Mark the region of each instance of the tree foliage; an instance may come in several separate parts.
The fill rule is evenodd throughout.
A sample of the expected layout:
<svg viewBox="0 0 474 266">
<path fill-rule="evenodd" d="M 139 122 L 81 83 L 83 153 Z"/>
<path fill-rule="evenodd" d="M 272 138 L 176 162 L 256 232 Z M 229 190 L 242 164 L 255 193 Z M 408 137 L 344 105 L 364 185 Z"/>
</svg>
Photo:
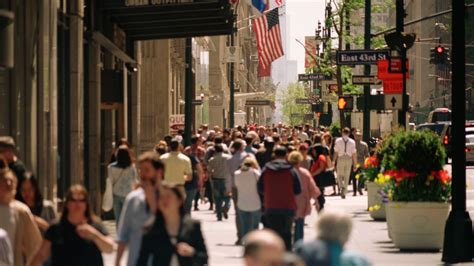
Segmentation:
<svg viewBox="0 0 474 266">
<path fill-rule="evenodd" d="M 311 113 L 311 105 L 305 104 L 296 104 L 296 99 L 301 98 L 307 98 L 304 86 L 300 83 L 292 83 L 284 90 L 280 91 L 280 95 L 278 97 L 282 106 L 281 110 L 282 110 L 283 119 L 286 124 L 295 125 L 303 124 L 304 120 L 303 118 L 305 114 Z M 292 115 L 293 114 L 298 114 L 298 116 Z"/>
</svg>

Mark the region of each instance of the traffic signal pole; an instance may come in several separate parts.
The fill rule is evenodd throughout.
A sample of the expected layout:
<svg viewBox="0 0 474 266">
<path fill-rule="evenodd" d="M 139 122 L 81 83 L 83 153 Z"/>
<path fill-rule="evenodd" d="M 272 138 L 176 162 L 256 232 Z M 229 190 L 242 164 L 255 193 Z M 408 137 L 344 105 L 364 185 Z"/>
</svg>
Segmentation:
<svg viewBox="0 0 474 266">
<path fill-rule="evenodd" d="M 235 109 L 234 104 L 234 96 L 235 90 L 234 85 L 235 87 L 234 76 L 234 63 L 230 63 L 229 67 L 230 71 L 229 78 L 230 97 L 229 110 L 229 128 L 234 128 L 234 115 Z M 230 36 L 230 46 L 233 47 L 234 45 L 234 34 L 233 32 Z"/>
<path fill-rule="evenodd" d="M 370 110 L 369 106 L 370 102 L 369 103 L 370 95 L 370 85 L 364 85 L 364 97 L 363 120 L 363 137 L 364 141 L 368 142 L 370 137 Z M 365 23 L 364 46 L 365 50 L 370 50 L 371 42 L 371 0 L 365 0 Z M 364 75 L 370 75 L 371 69 L 371 65 L 364 65 Z"/>
<path fill-rule="evenodd" d="M 442 261 L 448 263 L 454 263 L 471 261 L 473 256 L 472 233 L 472 223 L 469 214 L 466 210 L 466 168 L 465 145 L 465 127 L 466 111 L 465 103 L 466 99 L 465 90 L 465 21 L 466 17 L 464 0 L 452 0 L 453 13 L 452 14 L 452 119 L 452 187 L 452 209 L 446 222 L 444 243 Z"/>
<path fill-rule="evenodd" d="M 407 93 L 407 89 L 406 74 L 407 70 L 406 66 L 407 54 L 407 47 L 403 45 L 400 50 L 402 63 L 401 64 L 403 88 L 402 95 L 402 109 L 398 115 L 399 125 L 404 128 L 406 128 L 406 114 L 408 110 L 408 102 L 405 97 Z M 396 31 L 400 33 L 404 33 L 404 16 L 405 18 L 404 1 L 402 0 L 396 0 Z"/>
</svg>

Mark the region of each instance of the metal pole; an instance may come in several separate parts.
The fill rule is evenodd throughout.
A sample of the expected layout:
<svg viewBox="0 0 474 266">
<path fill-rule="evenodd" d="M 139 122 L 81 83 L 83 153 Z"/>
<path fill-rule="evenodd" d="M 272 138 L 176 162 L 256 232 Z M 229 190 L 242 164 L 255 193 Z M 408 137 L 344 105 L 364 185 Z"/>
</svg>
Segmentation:
<svg viewBox="0 0 474 266">
<path fill-rule="evenodd" d="M 406 115 L 408 108 L 408 102 L 405 96 L 407 93 L 406 74 L 407 68 L 406 70 L 407 48 L 403 45 L 400 52 L 401 53 L 402 69 L 403 82 L 402 103 L 402 109 L 399 113 L 398 118 L 400 127 L 406 128 Z M 404 28 L 404 18 L 405 14 L 404 5 L 404 0 L 396 0 L 396 31 L 403 34 Z"/>
<path fill-rule="evenodd" d="M 370 85 L 364 85 L 364 96 L 365 102 L 364 100 L 363 125 L 363 137 L 364 141 L 368 142 L 370 137 Z M 371 0 L 365 0 L 365 29 L 364 40 L 365 38 L 364 47 L 366 50 L 370 50 L 371 44 L 371 4 Z M 371 69 L 371 65 L 364 65 L 364 75 L 370 75 Z"/>
<path fill-rule="evenodd" d="M 192 108 L 192 102 L 193 98 L 192 85 L 192 38 L 186 38 L 185 59 L 186 63 L 185 68 L 186 66 L 185 73 L 185 118 L 184 141 L 184 145 L 188 147 L 191 143 L 192 125 L 193 121 Z"/>
<path fill-rule="evenodd" d="M 230 128 L 234 128 L 234 81 L 234 63 L 230 63 L 230 71 L 229 80 L 230 94 L 229 113 L 229 126 Z M 230 37 L 230 45 L 231 47 L 234 46 L 234 33 L 232 33 Z"/>
<path fill-rule="evenodd" d="M 465 146 L 465 124 L 466 112 L 465 102 L 466 98 L 465 93 L 465 20 L 465 0 L 452 0 L 453 11 L 452 16 L 452 99 L 452 152 L 453 156 L 452 161 L 452 209 L 450 213 L 446 225 L 442 262 L 453 263 L 471 261 L 473 248 L 472 243 L 472 222 L 466 209 L 466 169 Z"/>
</svg>

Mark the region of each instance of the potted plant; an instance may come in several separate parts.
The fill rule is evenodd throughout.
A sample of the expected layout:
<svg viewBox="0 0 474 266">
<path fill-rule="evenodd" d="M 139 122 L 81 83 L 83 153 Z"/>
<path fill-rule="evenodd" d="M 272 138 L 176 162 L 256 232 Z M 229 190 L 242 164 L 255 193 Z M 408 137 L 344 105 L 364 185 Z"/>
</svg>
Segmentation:
<svg viewBox="0 0 474 266">
<path fill-rule="evenodd" d="M 365 160 L 364 164 L 361 169 L 361 175 L 356 177 L 356 179 L 363 178 L 363 181 L 366 183 L 367 189 L 368 209 L 371 217 L 375 220 L 385 220 L 386 216 L 385 214 L 384 197 L 384 192 L 383 187 L 385 183 L 385 176 L 380 173 L 380 162 L 379 158 L 375 155 L 369 157 Z"/>
<path fill-rule="evenodd" d="M 433 133 L 425 131 L 419 132 L 409 132 L 401 131 L 392 135 L 383 143 L 380 153 L 382 157 L 381 165 L 387 184 L 385 188 L 389 202 L 385 205 L 386 215 L 389 233 L 396 247 L 403 249 L 439 250 L 443 244 L 445 224 L 448 216 L 450 206 L 448 202 L 450 198 L 451 186 L 451 178 L 443 168 L 446 156 L 445 151 L 439 137 Z"/>
</svg>

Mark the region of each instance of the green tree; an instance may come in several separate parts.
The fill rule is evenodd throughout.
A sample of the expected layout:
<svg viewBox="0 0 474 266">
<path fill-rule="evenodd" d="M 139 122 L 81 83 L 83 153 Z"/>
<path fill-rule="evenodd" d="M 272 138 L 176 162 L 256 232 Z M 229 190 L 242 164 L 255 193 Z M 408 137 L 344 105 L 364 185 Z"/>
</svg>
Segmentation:
<svg viewBox="0 0 474 266">
<path fill-rule="evenodd" d="M 282 107 L 281 109 L 283 117 L 283 121 L 287 124 L 294 125 L 304 124 L 304 115 L 310 113 L 311 113 L 311 106 L 307 104 L 296 104 L 296 99 L 301 98 L 307 98 L 304 86 L 300 83 L 292 83 L 284 90 L 280 91 L 278 98 L 280 101 Z"/>
</svg>

